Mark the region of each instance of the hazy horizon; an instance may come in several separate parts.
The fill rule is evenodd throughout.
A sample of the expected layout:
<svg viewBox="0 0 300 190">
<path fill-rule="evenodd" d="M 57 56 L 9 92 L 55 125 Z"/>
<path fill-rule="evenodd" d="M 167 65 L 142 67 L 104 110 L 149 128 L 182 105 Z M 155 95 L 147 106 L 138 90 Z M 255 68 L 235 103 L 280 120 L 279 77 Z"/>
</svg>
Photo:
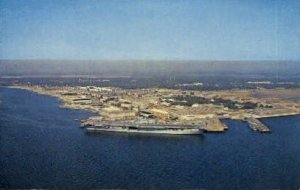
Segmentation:
<svg viewBox="0 0 300 190">
<path fill-rule="evenodd" d="M 252 60 L 250 59 L 245 60 L 241 59 L 66 59 L 60 59 L 52 58 L 54 59 L 49 58 L 45 59 L 39 59 L 41 58 L 33 59 L 28 58 L 17 59 L 13 58 L 3 59 L 0 58 L 0 61 L 99 61 L 124 62 L 134 62 L 138 61 L 153 62 L 183 62 L 187 61 L 198 62 L 244 62 L 300 62 L 300 58 L 298 59 L 293 60 L 291 59 L 276 59 L 272 60 L 264 59 L 259 60 L 253 59 Z"/>
<path fill-rule="evenodd" d="M 0 76 L 11 76 L 34 75 L 46 76 L 47 75 L 85 75 L 106 76 L 110 75 L 145 76 L 157 76 L 172 75 L 176 76 L 183 75 L 181 76 L 198 75 L 214 75 L 226 74 L 227 76 L 236 75 L 255 75 L 259 76 L 270 75 L 297 77 L 300 76 L 300 61 L 152 61 L 120 61 L 112 60 L 108 61 L 100 60 L 0 60 Z"/>
</svg>

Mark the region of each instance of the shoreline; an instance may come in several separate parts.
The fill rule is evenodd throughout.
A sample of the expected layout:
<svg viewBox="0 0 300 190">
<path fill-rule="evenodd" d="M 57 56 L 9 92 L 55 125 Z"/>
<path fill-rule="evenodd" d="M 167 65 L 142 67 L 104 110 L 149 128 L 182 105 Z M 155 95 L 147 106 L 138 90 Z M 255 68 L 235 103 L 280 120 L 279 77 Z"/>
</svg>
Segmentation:
<svg viewBox="0 0 300 190">
<path fill-rule="evenodd" d="M 66 94 L 70 93 L 67 87 L 63 87 L 58 90 L 53 87 L 29 86 L 4 86 L 2 87 L 26 90 L 42 95 L 51 96 L 57 98 L 60 102 L 59 108 L 72 109 L 83 110 L 98 114 L 99 115 L 89 117 L 80 122 L 82 124 L 95 125 L 96 122 L 101 122 L 104 114 L 102 110 L 107 108 L 100 108 L 91 104 L 93 103 L 87 104 L 78 104 L 74 101 L 74 97 L 81 97 L 77 95 L 71 98 Z M 254 114 L 248 114 L 238 113 L 238 115 L 233 114 L 225 117 L 220 116 L 218 117 L 210 117 L 199 120 L 204 123 L 199 123 L 206 132 L 224 132 L 229 128 L 220 120 L 224 119 L 241 120 L 247 121 L 252 129 L 261 132 L 270 132 L 270 129 L 258 120 L 265 118 L 269 118 L 282 117 L 287 116 L 300 115 L 300 110 L 296 110 L 299 112 L 288 110 L 285 111 L 292 111 L 290 112 L 285 112 L 281 111 L 281 113 L 273 113 L 263 114 L 259 116 Z M 184 121 L 180 121 L 182 122 L 165 123 L 165 125 L 175 124 L 179 126 L 182 126 L 190 123 Z M 251 123 L 257 123 L 256 127 L 252 125 L 248 120 L 255 121 Z M 128 120 L 134 124 L 138 124 L 137 121 L 131 120 L 133 121 Z M 118 123 L 118 120 L 112 120 L 111 123 Z M 157 89 L 164 91 L 168 91 L 168 89 Z M 79 88 L 86 88 L 84 87 L 76 87 Z M 197 123 L 192 125 L 198 125 Z M 207 91 L 203 93 L 208 93 Z M 263 126 L 262 128 L 258 126 Z M 162 123 L 156 123 L 161 124 Z"/>
</svg>

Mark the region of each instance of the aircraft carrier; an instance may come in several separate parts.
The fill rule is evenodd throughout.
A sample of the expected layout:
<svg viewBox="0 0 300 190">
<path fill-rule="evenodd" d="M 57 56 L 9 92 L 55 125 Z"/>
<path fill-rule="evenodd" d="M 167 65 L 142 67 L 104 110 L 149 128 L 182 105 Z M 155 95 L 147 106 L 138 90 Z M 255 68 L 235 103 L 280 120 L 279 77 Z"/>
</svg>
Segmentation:
<svg viewBox="0 0 300 190">
<path fill-rule="evenodd" d="M 87 133 L 88 132 L 111 132 L 130 133 L 134 133 L 155 134 L 160 134 L 181 135 L 198 135 L 203 133 L 203 131 L 200 126 L 193 126 L 187 125 L 183 126 L 181 125 L 175 125 L 167 124 L 169 125 L 157 124 L 116 124 L 118 123 L 112 124 L 106 124 L 102 123 L 104 124 L 100 124 L 92 126 L 86 126 Z"/>
</svg>

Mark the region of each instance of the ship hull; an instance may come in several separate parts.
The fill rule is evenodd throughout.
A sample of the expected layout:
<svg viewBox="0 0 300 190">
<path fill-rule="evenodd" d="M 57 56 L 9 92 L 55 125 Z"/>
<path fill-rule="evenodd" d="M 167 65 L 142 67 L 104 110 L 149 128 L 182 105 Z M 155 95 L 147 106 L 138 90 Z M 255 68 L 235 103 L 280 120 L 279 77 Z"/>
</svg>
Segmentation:
<svg viewBox="0 0 300 190">
<path fill-rule="evenodd" d="M 167 129 L 159 130 L 155 129 L 151 130 L 147 129 L 131 129 L 113 128 L 98 128 L 92 127 L 94 128 L 86 128 L 87 132 L 110 132 L 125 133 L 129 133 L 148 134 L 161 134 L 180 135 L 198 135 L 203 133 L 203 131 L 199 129 L 181 129 L 171 130 Z"/>
</svg>

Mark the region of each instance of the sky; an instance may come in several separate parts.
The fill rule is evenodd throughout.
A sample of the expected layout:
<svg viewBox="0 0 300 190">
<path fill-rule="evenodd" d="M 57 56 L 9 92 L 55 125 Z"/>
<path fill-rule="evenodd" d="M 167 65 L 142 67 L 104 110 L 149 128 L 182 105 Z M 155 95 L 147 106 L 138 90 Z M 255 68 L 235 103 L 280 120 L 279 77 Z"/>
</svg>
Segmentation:
<svg viewBox="0 0 300 190">
<path fill-rule="evenodd" d="M 160 0 L 57 0 L 0 0 L 0 59 L 49 59 L 112 60 L 300 60 L 300 0 L 172 0 L 168 1 Z"/>
</svg>

